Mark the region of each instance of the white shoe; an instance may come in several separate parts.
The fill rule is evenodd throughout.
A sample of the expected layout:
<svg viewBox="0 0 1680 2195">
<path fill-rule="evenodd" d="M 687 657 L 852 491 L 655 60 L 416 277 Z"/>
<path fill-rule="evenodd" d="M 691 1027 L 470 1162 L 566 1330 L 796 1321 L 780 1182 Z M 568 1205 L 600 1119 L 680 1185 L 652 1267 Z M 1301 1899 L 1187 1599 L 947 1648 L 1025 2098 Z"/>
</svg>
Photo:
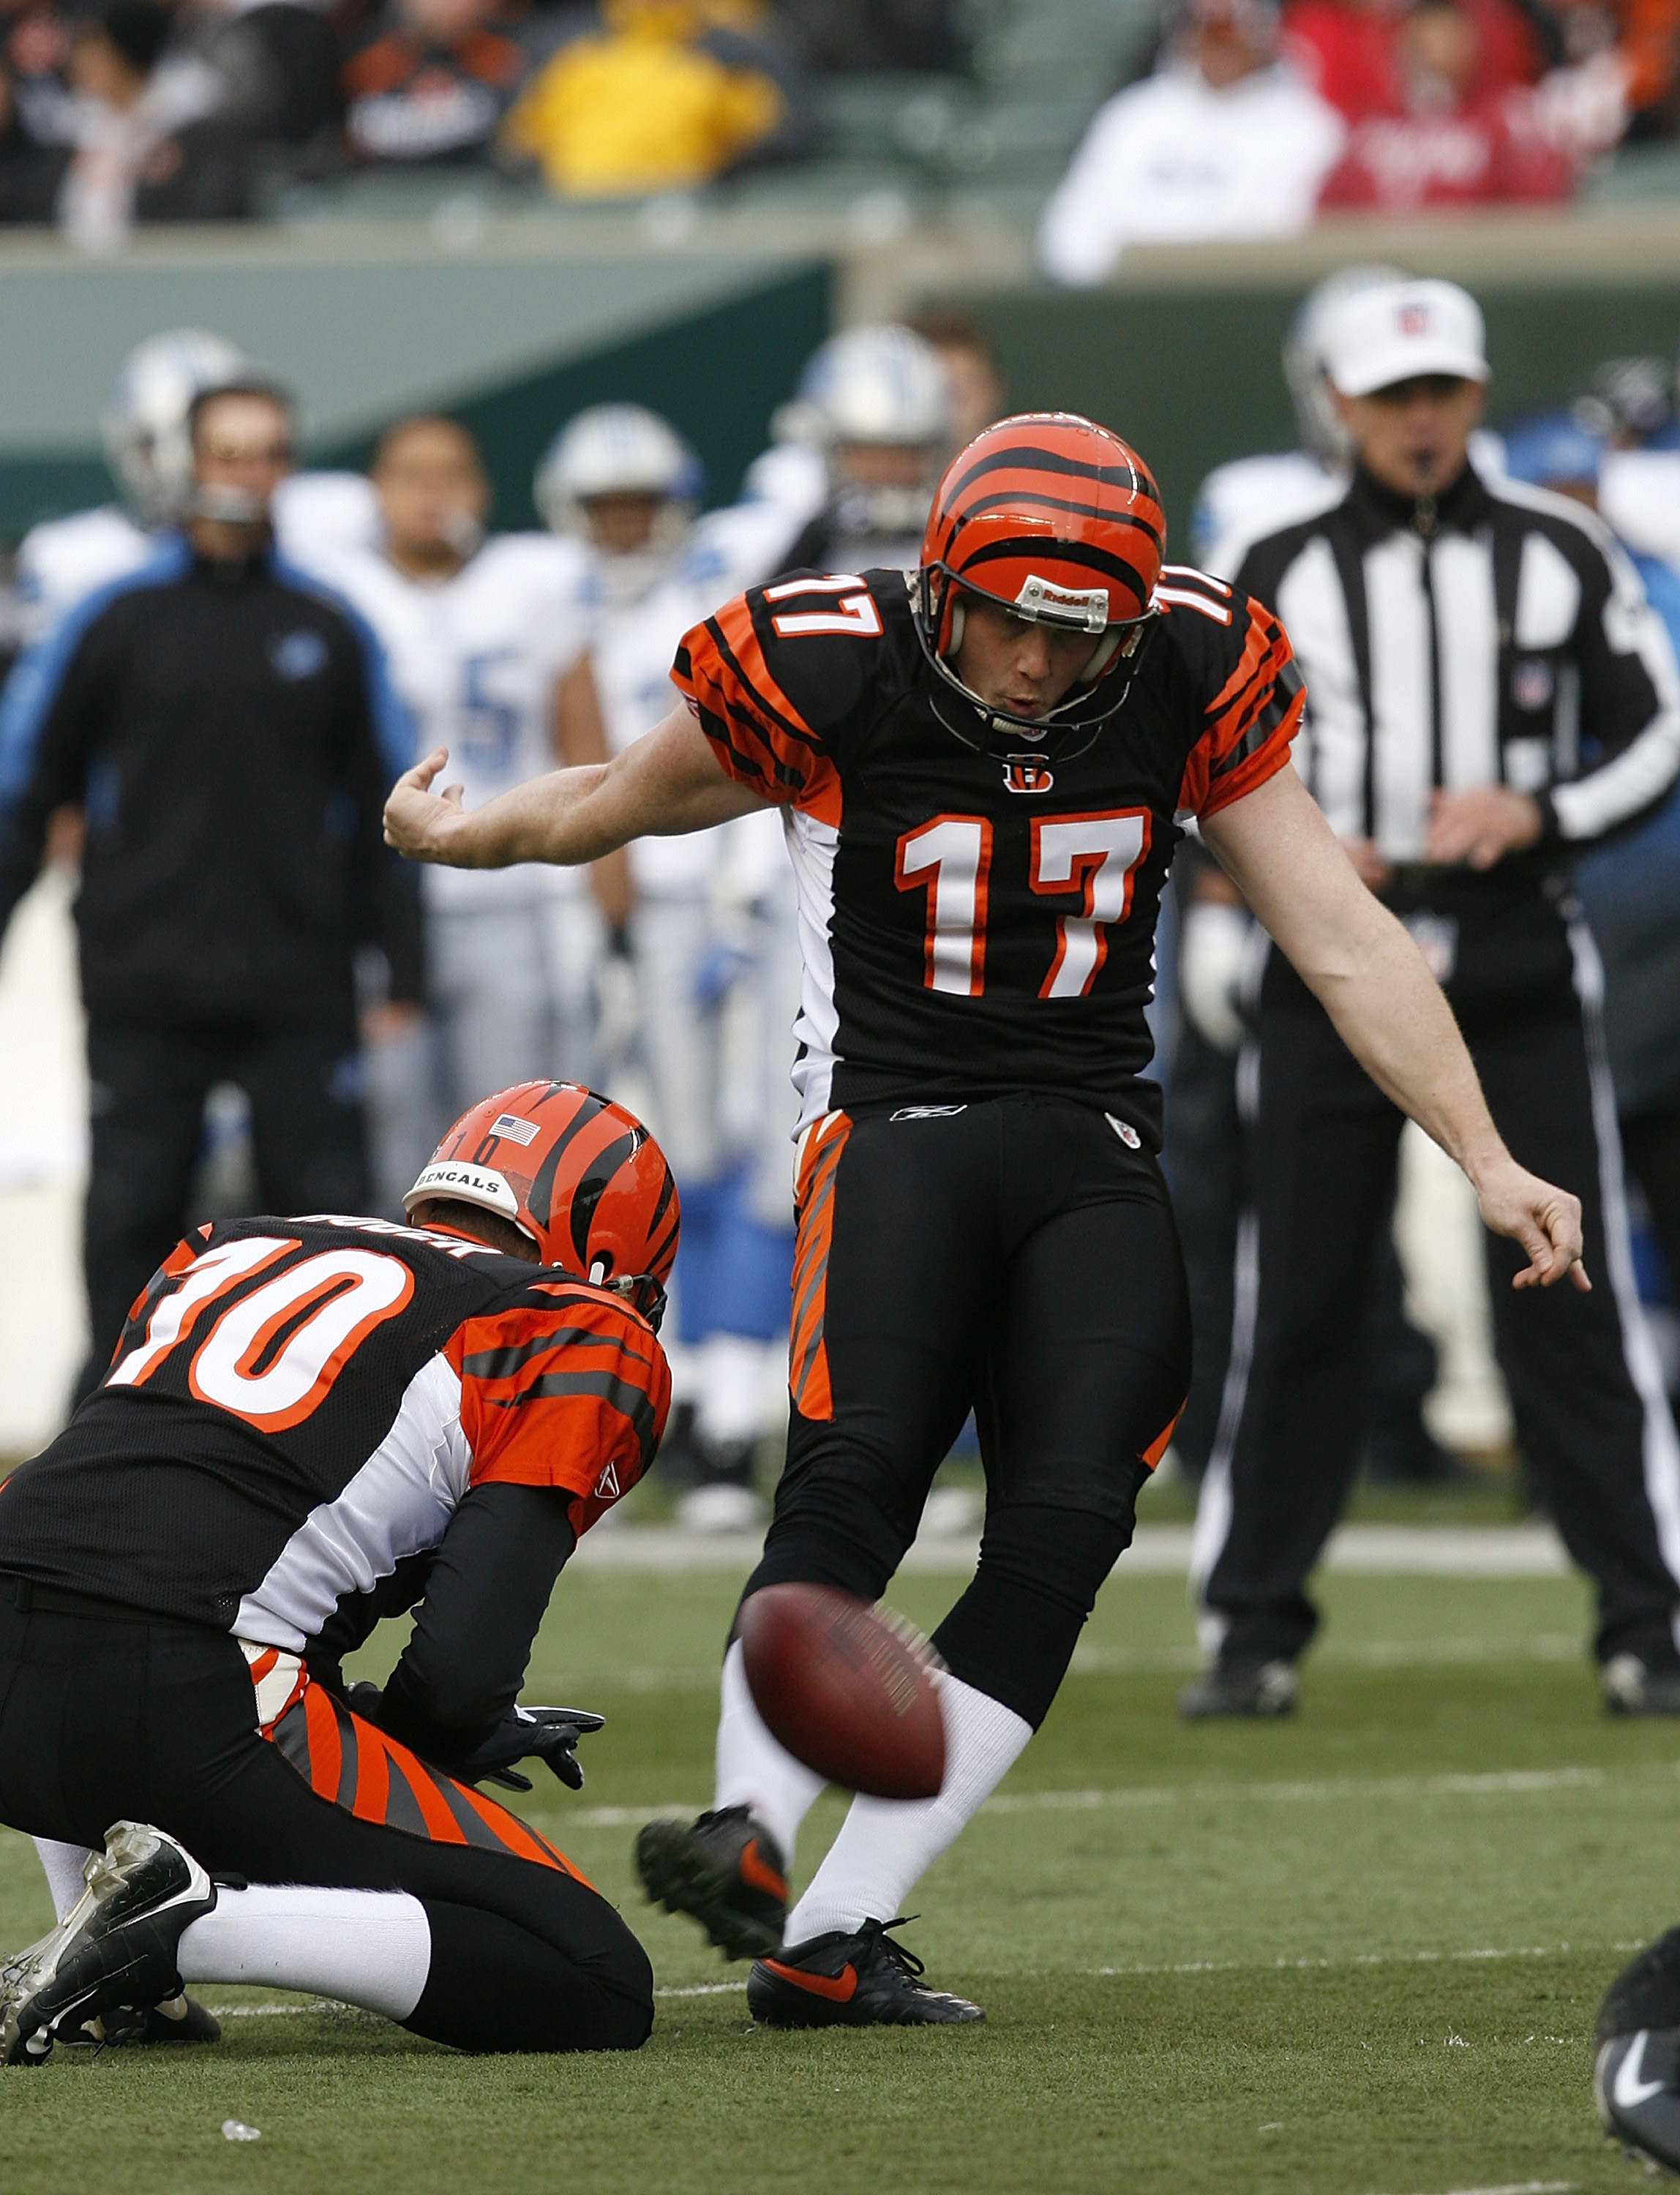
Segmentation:
<svg viewBox="0 0 1680 2195">
<path fill-rule="evenodd" d="M 38 1943 L 0 1964 L 0 2063 L 37 2065 L 50 2054 L 54 2025 L 71 2015 L 73 2028 L 121 2005 L 154 2005 L 176 1997 L 183 1990 L 175 1954 L 184 1928 L 214 1909 L 218 1893 L 205 1870 L 173 1838 L 149 1825 L 119 1821 L 107 1832 L 105 1849 L 90 1854 L 83 1869 L 87 1888 L 61 1922 Z"/>
</svg>

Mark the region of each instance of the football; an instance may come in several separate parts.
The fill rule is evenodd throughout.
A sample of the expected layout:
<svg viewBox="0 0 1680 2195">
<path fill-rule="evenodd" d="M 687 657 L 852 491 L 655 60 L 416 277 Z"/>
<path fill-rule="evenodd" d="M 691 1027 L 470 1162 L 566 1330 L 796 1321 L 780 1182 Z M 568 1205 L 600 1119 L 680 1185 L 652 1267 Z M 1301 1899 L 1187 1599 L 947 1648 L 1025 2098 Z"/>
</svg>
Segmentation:
<svg viewBox="0 0 1680 2195">
<path fill-rule="evenodd" d="M 790 1753 L 834 1783 L 875 1797 L 911 1800 L 934 1797 L 942 1784 L 945 1759 L 945 1733 L 933 1662 L 862 1599 L 836 1589 L 798 1582 L 767 1587 L 748 1599 L 740 1623 L 745 1673 L 754 1701 L 768 1729 Z"/>
</svg>

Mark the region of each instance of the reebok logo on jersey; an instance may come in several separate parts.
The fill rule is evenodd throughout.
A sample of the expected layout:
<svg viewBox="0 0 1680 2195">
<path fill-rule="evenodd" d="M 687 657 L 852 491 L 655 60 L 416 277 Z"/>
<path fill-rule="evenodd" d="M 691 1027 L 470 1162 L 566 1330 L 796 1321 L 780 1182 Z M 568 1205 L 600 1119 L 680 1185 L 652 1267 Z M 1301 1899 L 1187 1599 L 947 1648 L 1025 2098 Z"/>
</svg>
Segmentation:
<svg viewBox="0 0 1680 2195">
<path fill-rule="evenodd" d="M 1008 757 L 1002 763 L 1005 786 L 1010 792 L 1019 794 L 1036 794 L 1047 792 L 1054 787 L 1054 780 L 1046 755 L 1029 753 Z"/>
<path fill-rule="evenodd" d="M 927 1104 L 899 1108 L 890 1115 L 890 1120 L 894 1122 L 918 1120 L 953 1117 L 967 1109 L 966 1104 Z"/>
<path fill-rule="evenodd" d="M 490 1134 L 514 1141 L 522 1146 L 528 1145 L 540 1132 L 540 1125 L 507 1113 L 498 1115 L 491 1125 Z"/>
<path fill-rule="evenodd" d="M 620 1498 L 621 1489 L 615 1464 L 609 1462 L 601 1473 L 595 1488 L 595 1498 L 601 1500 L 615 1500 Z"/>
</svg>

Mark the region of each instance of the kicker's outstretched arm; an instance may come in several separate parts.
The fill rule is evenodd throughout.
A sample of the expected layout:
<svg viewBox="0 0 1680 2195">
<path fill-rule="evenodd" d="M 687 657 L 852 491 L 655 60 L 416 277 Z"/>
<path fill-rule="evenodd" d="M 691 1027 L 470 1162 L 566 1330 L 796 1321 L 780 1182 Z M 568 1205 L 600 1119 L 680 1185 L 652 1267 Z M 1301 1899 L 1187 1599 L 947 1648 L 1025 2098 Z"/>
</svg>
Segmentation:
<svg viewBox="0 0 1680 2195">
<path fill-rule="evenodd" d="M 430 789 L 447 760 L 447 750 L 437 749 L 399 779 L 384 807 L 386 842 L 412 858 L 463 867 L 499 867 L 528 861 L 574 866 L 599 860 L 638 837 L 680 834 L 707 828 L 756 809 L 764 803 L 724 773 L 688 706 L 679 703 L 657 726 L 612 761 L 562 769 L 531 780 L 471 812 L 464 809 L 459 786 L 436 794 Z"/>
<path fill-rule="evenodd" d="M 1328 1012 L 1339 1034 L 1374 1081 L 1458 1162 L 1477 1191 L 1486 1224 L 1521 1243 L 1530 1259 L 1516 1286 L 1550 1285 L 1567 1274 L 1585 1289 L 1579 1201 L 1517 1166 L 1496 1130 L 1456 1021 L 1410 936 L 1360 880 L 1340 844 L 1291 767 L 1285 767 L 1256 790 L 1203 821 L 1203 835 L 1251 907 Z"/>
</svg>

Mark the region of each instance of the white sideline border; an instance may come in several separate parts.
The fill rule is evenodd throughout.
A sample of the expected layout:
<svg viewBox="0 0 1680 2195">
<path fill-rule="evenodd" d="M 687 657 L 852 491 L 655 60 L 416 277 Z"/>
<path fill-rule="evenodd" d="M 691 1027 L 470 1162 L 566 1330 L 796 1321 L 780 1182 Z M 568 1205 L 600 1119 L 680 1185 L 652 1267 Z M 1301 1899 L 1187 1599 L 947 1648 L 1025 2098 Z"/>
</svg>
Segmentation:
<svg viewBox="0 0 1680 2195">
<path fill-rule="evenodd" d="M 1487 1579 L 1566 1576 L 1571 1567 L 1563 1547 L 1550 1524 L 1537 1523 L 1481 1527 L 1364 1524 L 1342 1526 L 1331 1536 L 1324 1567 L 1341 1574 L 1431 1576 Z M 589 1570 L 734 1572 L 744 1576 L 758 1560 L 763 1538 L 754 1533 L 699 1535 L 673 1526 L 637 1526 L 627 1523 L 586 1535 L 568 1567 Z M 1192 1532 L 1189 1524 L 1141 1524 L 1114 1573 L 1122 1583 L 1128 1575 L 1188 1576 Z M 915 1573 L 967 1573 L 978 1560 L 979 1541 L 976 1535 L 922 1536 L 907 1553 L 901 1569 Z"/>
<path fill-rule="evenodd" d="M 1119 1810 L 1233 1800 L 1317 1804 L 1413 1797 L 1460 1799 L 1544 1795 L 1568 1790 L 1598 1791 L 1621 1783 L 1680 1778 L 1680 1763 L 1636 1763 L 1624 1769 L 1567 1766 L 1548 1769 L 1292 1780 L 1197 1780 L 1176 1785 L 1125 1787 L 998 1794 L 984 1801 L 977 1818 L 1035 1812 Z M 565 1829 L 632 1828 L 657 1817 L 687 1818 L 702 1811 L 701 1802 L 693 1800 L 582 1808 L 567 1817 Z"/>
</svg>

